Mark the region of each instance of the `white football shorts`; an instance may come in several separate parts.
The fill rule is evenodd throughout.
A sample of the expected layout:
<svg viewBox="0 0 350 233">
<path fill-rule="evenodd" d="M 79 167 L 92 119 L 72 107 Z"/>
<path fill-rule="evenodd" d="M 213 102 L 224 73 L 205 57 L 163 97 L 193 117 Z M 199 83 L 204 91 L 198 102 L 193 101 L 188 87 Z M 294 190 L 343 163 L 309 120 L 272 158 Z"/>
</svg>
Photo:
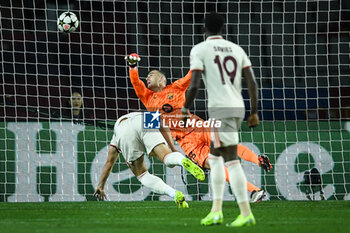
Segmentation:
<svg viewBox="0 0 350 233">
<path fill-rule="evenodd" d="M 120 124 L 118 120 L 115 124 L 114 129 L 114 133 L 110 145 L 115 147 L 119 149 L 124 157 L 124 158 L 127 163 L 131 163 L 139 158 L 146 152 L 148 154 L 158 145 L 166 142 L 159 130 L 143 129 L 143 117 L 142 112 L 141 114 L 133 115 L 125 120 L 120 122 Z"/>
<path fill-rule="evenodd" d="M 237 118 L 233 117 L 235 118 L 229 118 L 219 119 L 221 122 L 221 128 L 219 129 L 213 129 L 212 132 L 212 141 L 215 149 L 216 148 L 225 147 L 229 146 L 236 145 L 239 143 L 239 131 L 243 118 Z"/>
</svg>

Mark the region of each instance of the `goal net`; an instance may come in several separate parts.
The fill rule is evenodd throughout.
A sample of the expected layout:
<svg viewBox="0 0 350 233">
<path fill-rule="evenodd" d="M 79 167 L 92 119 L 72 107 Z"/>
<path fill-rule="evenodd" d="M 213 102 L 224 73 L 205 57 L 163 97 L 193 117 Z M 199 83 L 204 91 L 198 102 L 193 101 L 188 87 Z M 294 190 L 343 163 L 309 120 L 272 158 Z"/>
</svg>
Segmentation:
<svg viewBox="0 0 350 233">
<path fill-rule="evenodd" d="M 266 191 L 266 199 L 306 200 L 311 199 L 350 200 L 350 78 L 349 57 L 350 3 L 345 0 L 315 0 L 213 1 L 209 0 L 189 1 L 121 1 L 105 0 L 95 1 L 73 0 L 14 0 L 1 2 L 0 33 L 0 61 L 0 202 L 53 201 L 74 201 L 97 200 L 92 196 L 106 160 L 108 148 L 113 132 L 112 128 L 116 119 L 126 113 L 145 109 L 131 84 L 124 56 L 135 51 L 142 59 L 138 66 L 141 77 L 145 78 L 151 69 L 160 69 L 165 72 L 169 83 L 185 76 L 189 69 L 189 54 L 192 47 L 203 40 L 203 18 L 206 12 L 216 11 L 225 17 L 224 38 L 239 44 L 250 57 L 259 87 L 259 112 L 261 121 L 258 127 L 249 130 L 244 121 L 240 133 L 240 142 L 258 155 L 263 154 L 269 157 L 274 169 L 267 173 L 255 163 L 241 159 L 248 180 L 255 186 Z M 105 186 L 111 201 L 171 200 L 166 197 L 156 195 L 140 185 L 120 156 Z M 189 200 L 212 200 L 208 179 L 199 183 L 179 168 L 167 168 L 159 160 L 146 158 L 147 168 L 175 188 L 185 193 Z M 57 18 L 64 11 L 73 11 L 81 23 L 74 33 L 60 33 L 57 29 Z M 205 90 L 203 85 L 191 111 L 207 120 Z M 71 107 L 74 101 L 79 102 L 79 95 L 74 92 L 81 93 L 84 112 L 76 116 Z M 243 94 L 249 114 L 249 97 L 245 86 Z M 232 200 L 231 192 L 226 184 L 225 200 Z"/>
</svg>

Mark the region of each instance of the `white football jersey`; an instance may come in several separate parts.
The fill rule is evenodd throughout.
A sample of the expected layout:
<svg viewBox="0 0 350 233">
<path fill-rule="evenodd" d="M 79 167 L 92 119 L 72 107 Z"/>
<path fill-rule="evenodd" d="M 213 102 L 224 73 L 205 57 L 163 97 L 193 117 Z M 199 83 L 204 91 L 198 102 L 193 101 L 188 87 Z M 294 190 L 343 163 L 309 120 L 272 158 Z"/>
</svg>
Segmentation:
<svg viewBox="0 0 350 233">
<path fill-rule="evenodd" d="M 208 108 L 210 117 L 218 119 L 233 117 L 244 117 L 245 111 L 243 98 L 241 92 L 242 88 L 241 84 L 242 80 L 242 69 L 250 67 L 251 63 L 246 53 L 241 47 L 234 43 L 226 40 L 221 36 L 210 36 L 204 41 L 193 47 L 190 54 L 190 66 L 191 70 L 198 70 L 202 71 L 203 78 L 208 94 Z"/>
<path fill-rule="evenodd" d="M 132 118 L 138 115 L 143 115 L 143 113 L 141 112 L 132 112 L 127 114 L 126 114 L 118 118 L 116 122 L 114 127 L 118 126 L 121 121 L 126 118 Z M 142 124 L 141 120 L 140 123 L 141 124 Z"/>
</svg>

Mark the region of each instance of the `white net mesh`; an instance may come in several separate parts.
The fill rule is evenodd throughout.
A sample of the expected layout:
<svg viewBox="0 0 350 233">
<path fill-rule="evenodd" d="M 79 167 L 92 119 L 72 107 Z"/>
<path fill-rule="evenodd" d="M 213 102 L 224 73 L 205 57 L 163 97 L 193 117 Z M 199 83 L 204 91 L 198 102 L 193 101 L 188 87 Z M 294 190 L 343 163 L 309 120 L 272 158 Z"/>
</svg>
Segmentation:
<svg viewBox="0 0 350 233">
<path fill-rule="evenodd" d="M 319 200 L 321 191 L 327 199 L 349 199 L 350 181 L 349 131 L 350 81 L 349 54 L 350 6 L 347 0 L 255 1 L 139 1 L 16 0 L 1 2 L 1 33 L 0 136 L 0 201 L 69 201 L 94 200 L 92 194 L 104 164 L 112 131 L 106 129 L 106 122 L 113 126 L 113 121 L 125 113 L 145 108 L 137 97 L 128 77 L 128 69 L 123 58 L 127 53 L 137 52 L 142 59 L 139 65 L 140 76 L 145 77 L 151 68 L 158 68 L 165 72 L 170 83 L 187 74 L 189 67 L 189 54 L 192 46 L 204 40 L 202 30 L 204 13 L 216 10 L 225 17 L 225 37 L 243 47 L 251 59 L 260 89 L 260 114 L 262 122 L 258 128 L 252 130 L 243 125 L 241 135 L 241 142 L 258 154 L 262 153 L 269 157 L 274 168 L 270 173 L 266 173 L 255 164 L 242 160 L 248 178 L 253 184 L 267 192 L 270 199 L 306 199 L 309 194 Z M 140 186 L 121 158 L 116 165 L 108 182 L 107 192 L 112 200 L 146 200 L 159 198 Z M 199 185 L 189 177 L 181 179 L 181 170 L 165 168 L 158 160 L 147 162 L 151 172 L 161 176 L 166 182 L 187 194 L 189 199 L 211 199 L 207 181 Z M 57 31 L 57 16 L 64 11 L 73 11 L 81 22 L 76 32 L 66 34 Z M 76 90 L 83 96 L 84 113 L 76 118 L 69 106 L 73 100 L 69 97 Z M 206 94 L 202 87 L 193 108 L 193 112 L 206 119 Z M 322 189 L 317 185 L 308 185 L 303 174 L 315 167 L 321 173 Z M 232 199 L 227 188 L 224 199 Z M 242 92 L 248 102 L 247 89 Z"/>
</svg>

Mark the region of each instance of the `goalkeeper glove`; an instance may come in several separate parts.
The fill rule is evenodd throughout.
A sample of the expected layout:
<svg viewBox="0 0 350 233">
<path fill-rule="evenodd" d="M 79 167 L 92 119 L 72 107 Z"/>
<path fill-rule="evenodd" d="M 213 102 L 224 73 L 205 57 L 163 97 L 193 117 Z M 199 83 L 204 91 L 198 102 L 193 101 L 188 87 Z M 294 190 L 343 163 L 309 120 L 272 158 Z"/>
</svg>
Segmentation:
<svg viewBox="0 0 350 233">
<path fill-rule="evenodd" d="M 267 172 L 271 171 L 272 170 L 272 166 L 268 157 L 263 155 L 260 155 L 258 158 L 260 167 L 261 167 Z"/>
<path fill-rule="evenodd" d="M 137 65 L 137 64 L 141 59 L 137 53 L 132 53 L 132 54 L 125 56 L 125 59 L 128 63 L 131 68 L 135 68 Z"/>
</svg>

